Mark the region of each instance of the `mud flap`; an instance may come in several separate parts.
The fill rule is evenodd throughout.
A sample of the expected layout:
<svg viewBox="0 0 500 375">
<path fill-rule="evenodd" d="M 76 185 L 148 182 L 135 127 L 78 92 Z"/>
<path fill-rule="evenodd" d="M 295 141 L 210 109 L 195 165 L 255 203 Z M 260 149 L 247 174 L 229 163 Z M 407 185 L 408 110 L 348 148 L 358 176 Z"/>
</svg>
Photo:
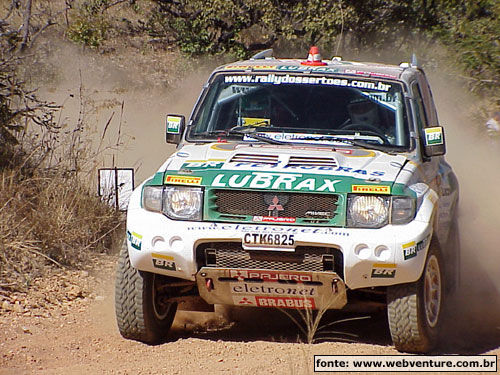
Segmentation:
<svg viewBox="0 0 500 375">
<path fill-rule="evenodd" d="M 334 272 L 275 271 L 244 269 L 220 268 L 204 267 L 195 275 L 200 295 L 208 304 L 224 304 L 228 305 L 320 310 L 325 309 L 341 309 L 347 304 L 346 288 L 342 279 Z"/>
</svg>

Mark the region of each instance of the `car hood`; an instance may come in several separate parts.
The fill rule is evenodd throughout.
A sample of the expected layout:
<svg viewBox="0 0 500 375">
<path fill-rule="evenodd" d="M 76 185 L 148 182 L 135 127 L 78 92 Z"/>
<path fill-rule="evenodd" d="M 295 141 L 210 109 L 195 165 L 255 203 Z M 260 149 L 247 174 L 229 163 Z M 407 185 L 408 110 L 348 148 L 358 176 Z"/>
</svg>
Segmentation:
<svg viewBox="0 0 500 375">
<path fill-rule="evenodd" d="M 198 145 L 187 144 L 175 152 L 163 167 L 164 183 L 234 188 L 255 188 L 275 190 L 316 191 L 332 192 L 339 191 L 363 193 L 363 187 L 372 186 L 366 193 L 389 193 L 397 177 L 408 159 L 402 155 L 390 155 L 383 152 L 358 148 L 334 147 L 324 147 L 316 145 L 275 145 L 251 143 L 211 143 Z"/>
</svg>

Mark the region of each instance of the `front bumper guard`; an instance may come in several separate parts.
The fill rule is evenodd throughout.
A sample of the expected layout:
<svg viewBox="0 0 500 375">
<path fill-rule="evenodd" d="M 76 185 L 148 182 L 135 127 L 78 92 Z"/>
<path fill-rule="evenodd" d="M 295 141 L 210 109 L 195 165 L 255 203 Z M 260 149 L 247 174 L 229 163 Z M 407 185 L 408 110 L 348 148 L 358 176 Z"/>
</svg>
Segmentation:
<svg viewBox="0 0 500 375">
<path fill-rule="evenodd" d="M 196 275 L 196 281 L 200 295 L 208 304 L 222 304 L 238 306 L 246 306 L 321 310 L 342 308 L 347 304 L 346 285 L 336 272 L 281 271 L 203 267 Z"/>
</svg>

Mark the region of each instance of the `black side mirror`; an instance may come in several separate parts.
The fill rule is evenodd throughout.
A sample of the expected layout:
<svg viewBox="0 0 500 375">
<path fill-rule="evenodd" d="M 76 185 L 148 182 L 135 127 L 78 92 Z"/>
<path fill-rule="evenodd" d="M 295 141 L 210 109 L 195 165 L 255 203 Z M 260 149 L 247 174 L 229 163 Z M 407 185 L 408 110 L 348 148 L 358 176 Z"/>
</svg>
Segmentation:
<svg viewBox="0 0 500 375">
<path fill-rule="evenodd" d="M 185 117 L 182 115 L 177 115 L 169 114 L 166 118 L 166 142 L 168 143 L 179 144 L 182 138 L 183 133 L 185 128 Z"/>
<path fill-rule="evenodd" d="M 423 151 L 424 157 L 430 157 L 442 155 L 446 154 L 446 149 L 444 131 L 443 127 L 437 126 L 439 127 L 424 128 L 421 135 Z"/>
</svg>

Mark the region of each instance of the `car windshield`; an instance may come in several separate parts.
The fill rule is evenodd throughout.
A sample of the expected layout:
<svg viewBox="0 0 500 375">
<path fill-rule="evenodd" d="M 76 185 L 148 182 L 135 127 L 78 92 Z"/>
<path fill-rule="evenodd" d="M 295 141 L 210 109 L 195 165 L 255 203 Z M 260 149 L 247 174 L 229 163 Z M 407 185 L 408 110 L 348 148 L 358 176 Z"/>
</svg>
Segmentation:
<svg viewBox="0 0 500 375">
<path fill-rule="evenodd" d="M 195 114 L 194 122 L 188 134 L 188 140 L 213 140 L 222 137 L 241 137 L 245 140 L 254 142 L 268 139 L 277 142 L 301 142 L 333 143 L 345 140 L 353 140 L 397 148 L 409 148 L 409 132 L 402 85 L 394 81 L 343 77 L 281 74 L 270 73 L 268 74 L 220 74 L 216 75 Z"/>
</svg>

